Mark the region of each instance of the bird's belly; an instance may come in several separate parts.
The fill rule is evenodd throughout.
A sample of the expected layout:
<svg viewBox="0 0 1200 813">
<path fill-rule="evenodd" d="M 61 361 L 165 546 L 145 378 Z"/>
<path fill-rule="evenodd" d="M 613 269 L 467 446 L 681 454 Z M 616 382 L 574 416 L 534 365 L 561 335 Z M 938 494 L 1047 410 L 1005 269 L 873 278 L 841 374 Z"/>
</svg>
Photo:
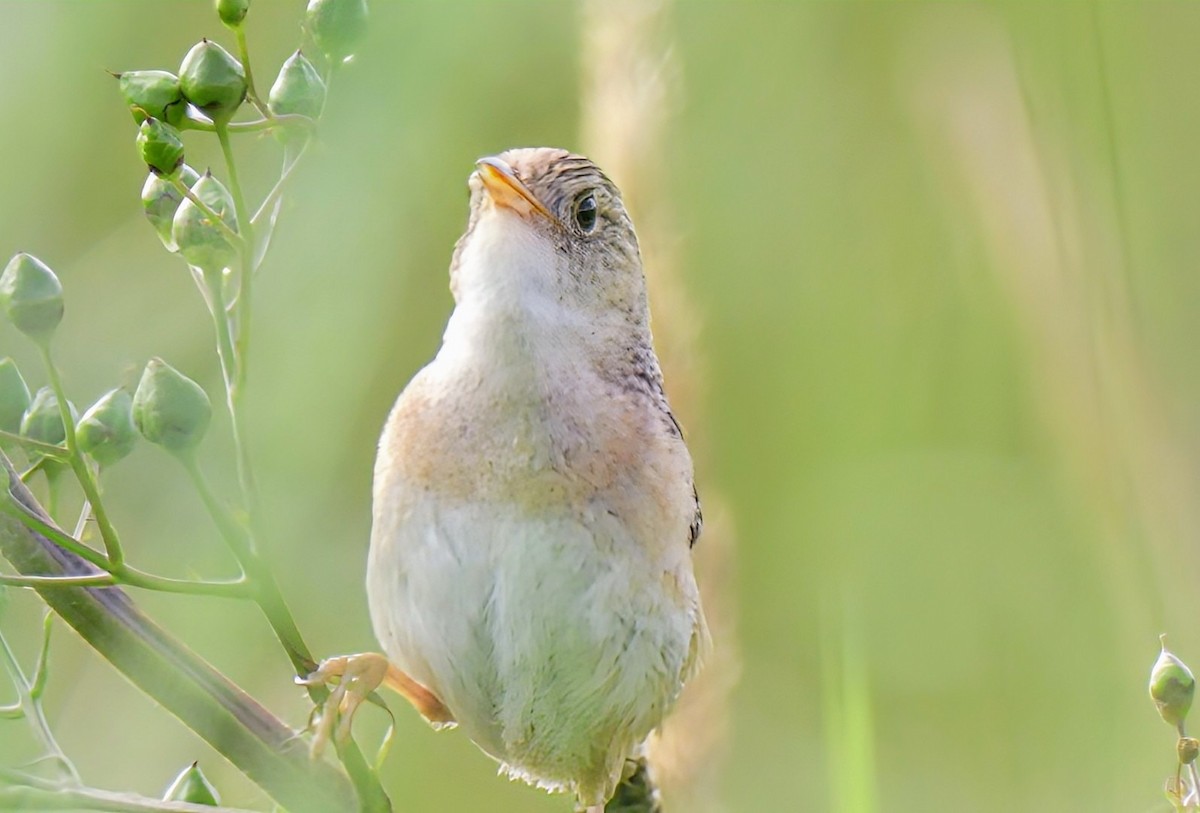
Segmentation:
<svg viewBox="0 0 1200 813">
<path fill-rule="evenodd" d="M 367 585 L 376 632 L 390 659 L 441 697 L 476 744 L 528 781 L 598 799 L 612 789 L 625 758 L 661 720 L 680 689 L 700 625 L 690 567 L 650 563 L 618 519 L 607 511 L 543 505 L 532 515 L 527 506 L 505 503 L 474 503 L 401 488 L 386 504 L 399 507 L 375 519 Z"/>
</svg>

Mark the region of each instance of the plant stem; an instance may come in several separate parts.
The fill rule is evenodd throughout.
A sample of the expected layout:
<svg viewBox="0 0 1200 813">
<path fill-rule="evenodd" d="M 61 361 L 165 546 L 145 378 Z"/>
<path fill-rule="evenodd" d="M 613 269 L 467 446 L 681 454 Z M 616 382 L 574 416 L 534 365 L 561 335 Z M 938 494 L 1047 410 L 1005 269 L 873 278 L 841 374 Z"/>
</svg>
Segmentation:
<svg viewBox="0 0 1200 813">
<path fill-rule="evenodd" d="M 80 778 L 74 766 L 62 750 L 53 735 L 46 720 L 39 701 L 32 696 L 31 687 L 4 635 L 0 632 L 0 659 L 11 678 L 17 693 L 19 705 L 35 736 L 40 742 L 47 755 L 60 764 L 66 774 L 68 781 L 75 785 L 80 784 Z"/>
<path fill-rule="evenodd" d="M 253 256 L 255 243 L 253 229 L 240 182 L 227 128 L 223 125 L 217 125 L 217 134 L 227 166 L 231 193 L 234 200 L 239 231 L 244 238 L 239 247 L 240 268 L 239 273 L 239 290 L 234 311 L 236 325 L 234 378 L 226 381 L 227 397 L 234 427 L 234 439 L 239 483 L 242 493 L 243 504 L 248 515 L 253 516 L 256 498 L 248 446 L 244 437 L 243 408 L 247 374 L 252 306 Z M 223 293 L 218 300 L 224 306 Z"/>
<path fill-rule="evenodd" d="M 253 813 L 240 808 L 216 807 L 184 802 L 162 801 L 132 794 L 116 793 L 86 787 L 66 788 L 32 777 L 9 771 L 0 771 L 0 810 L 113 811 L 117 813 L 144 813 L 161 811 L 165 813 Z"/>
<path fill-rule="evenodd" d="M 162 592 L 195 595 L 206 595 L 223 598 L 247 599 L 253 597 L 252 588 L 245 576 L 230 580 L 190 580 L 169 578 L 150 574 L 127 566 L 113 574 L 119 584 Z"/>
<path fill-rule="evenodd" d="M 216 336 L 218 355 L 222 370 L 227 409 L 230 415 L 233 439 L 236 452 L 239 482 L 247 514 L 251 509 L 250 489 L 252 484 L 242 408 L 236 397 L 240 391 L 238 383 L 240 366 L 244 363 L 239 356 L 233 339 L 228 312 L 225 304 L 221 278 L 219 272 L 203 272 L 209 297 Z"/>
<path fill-rule="evenodd" d="M 74 423 L 59 372 L 52 358 L 48 342 L 38 344 L 52 389 L 56 395 L 65 435 L 65 444 L 69 455 L 68 461 L 84 493 L 85 499 L 91 504 L 111 567 L 118 568 L 124 563 L 124 553 L 115 528 L 112 524 L 101 499 L 97 483 L 92 472 L 78 446 Z"/>
<path fill-rule="evenodd" d="M 249 598 L 253 595 L 244 575 L 232 580 L 185 580 L 169 578 L 147 573 L 125 564 L 114 566 L 104 555 L 82 543 L 77 537 L 68 535 L 54 526 L 44 522 L 37 516 L 22 509 L 19 503 L 9 501 L 2 510 L 15 517 L 32 530 L 43 535 L 59 546 L 73 553 L 106 572 L 105 574 L 90 574 L 78 582 L 73 578 L 63 579 L 38 576 L 0 577 L 0 583 L 25 587 L 98 586 L 108 584 L 120 584 L 164 592 L 205 595 L 228 598 Z M 101 581 L 105 577 L 109 577 L 109 581 Z"/>
<path fill-rule="evenodd" d="M 307 149 L 310 142 L 306 141 L 296 154 L 290 161 L 286 161 L 284 168 L 278 180 L 269 192 L 251 219 L 252 224 L 256 225 L 281 194 L 286 183 L 290 178 L 295 168 Z"/>
<path fill-rule="evenodd" d="M 63 446 L 45 443 L 6 431 L 0 430 L 0 440 L 9 441 L 52 458 L 57 459 L 65 459 L 69 453 Z"/>
<path fill-rule="evenodd" d="M 9 499 L 1 510 L 15 517 L 32 530 L 45 536 L 55 543 L 101 569 L 109 570 L 112 566 L 107 557 L 84 544 L 77 539 L 62 532 L 56 527 L 43 521 L 36 515 L 24 510 L 19 503 Z"/>
<path fill-rule="evenodd" d="M 212 490 L 193 456 L 184 456 L 180 459 L 225 542 L 247 576 L 249 591 L 262 610 L 288 655 L 299 676 L 314 670 L 316 664 L 302 638 L 288 609 L 272 573 L 257 553 L 252 535 L 246 526 L 238 521 Z"/>
<path fill-rule="evenodd" d="M 199 468 L 193 456 L 180 458 L 224 539 L 246 574 L 254 598 L 289 658 L 297 675 L 303 676 L 312 672 L 317 666 L 297 627 L 272 571 L 258 555 L 250 532 L 238 522 L 214 493 Z M 362 810 L 390 810 L 390 804 L 371 768 L 354 742 L 337 743 L 338 754 L 357 792 Z M 310 698 L 315 705 L 321 705 L 329 693 L 323 685 L 305 685 Z"/>
<path fill-rule="evenodd" d="M 235 30 L 235 34 L 239 56 L 244 69 L 247 88 L 247 97 L 265 118 L 270 119 L 272 115 L 268 107 L 262 101 L 257 92 L 253 76 L 248 50 L 244 26 L 238 26 Z"/>
<path fill-rule="evenodd" d="M 265 117 L 249 121 L 235 122 L 229 122 L 226 126 L 231 134 L 242 133 L 262 132 L 283 125 L 297 125 L 315 128 L 315 120 L 300 114 L 275 114 L 268 111 Z M 216 132 L 216 126 L 211 120 L 198 118 L 189 115 L 186 119 L 187 123 L 186 128 L 204 132 Z"/>
<path fill-rule="evenodd" d="M 107 573 L 101 573 L 83 576 L 12 575 L 0 574 L 0 585 L 28 588 L 42 589 L 58 587 L 101 587 L 114 585 L 116 582 L 112 575 Z"/>
</svg>

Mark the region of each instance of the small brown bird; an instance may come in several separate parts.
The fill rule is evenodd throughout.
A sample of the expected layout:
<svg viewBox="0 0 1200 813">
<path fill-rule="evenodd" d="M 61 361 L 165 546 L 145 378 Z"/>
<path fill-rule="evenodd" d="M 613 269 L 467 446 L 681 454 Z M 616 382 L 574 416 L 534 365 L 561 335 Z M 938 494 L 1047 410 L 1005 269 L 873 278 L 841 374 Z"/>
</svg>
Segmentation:
<svg viewBox="0 0 1200 813">
<path fill-rule="evenodd" d="M 634 229 L 615 185 L 590 160 L 560 149 L 518 149 L 480 160 L 470 178 L 471 202 L 468 228 L 456 246 L 449 274 L 455 303 L 438 355 L 401 392 L 382 435 L 375 471 L 373 524 L 367 583 L 372 621 L 390 665 L 376 655 L 330 659 L 309 680 L 343 677 L 333 702 L 348 711 L 382 679 L 398 690 L 435 726 L 456 723 L 512 776 L 551 790 L 573 792 L 588 810 L 600 811 L 612 795 L 627 761 L 665 717 L 709 641 L 689 552 L 702 528 L 691 460 L 666 398 L 650 331 L 646 287 Z"/>
</svg>

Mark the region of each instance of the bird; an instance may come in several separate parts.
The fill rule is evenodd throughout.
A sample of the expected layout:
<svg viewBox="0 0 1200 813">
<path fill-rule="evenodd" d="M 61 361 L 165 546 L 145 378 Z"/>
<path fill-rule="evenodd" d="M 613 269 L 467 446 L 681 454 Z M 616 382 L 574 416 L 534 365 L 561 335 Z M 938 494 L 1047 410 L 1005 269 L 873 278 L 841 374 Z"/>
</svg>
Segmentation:
<svg viewBox="0 0 1200 813">
<path fill-rule="evenodd" d="M 702 530 L 702 517 L 691 457 L 668 401 L 652 339 L 646 284 L 635 230 L 617 187 L 592 160 L 562 148 L 517 148 L 479 160 L 469 177 L 470 215 L 449 267 L 454 306 L 436 355 L 399 394 L 380 439 L 374 473 L 373 516 L 366 582 L 370 616 L 383 652 L 331 658 L 301 682 L 337 685 L 326 706 L 342 712 L 337 736 L 346 736 L 354 707 L 381 682 L 397 690 L 436 728 L 458 727 L 509 776 L 553 792 L 571 793 L 588 813 L 600 813 L 651 733 L 659 727 L 711 646 L 690 554 Z"/>
</svg>

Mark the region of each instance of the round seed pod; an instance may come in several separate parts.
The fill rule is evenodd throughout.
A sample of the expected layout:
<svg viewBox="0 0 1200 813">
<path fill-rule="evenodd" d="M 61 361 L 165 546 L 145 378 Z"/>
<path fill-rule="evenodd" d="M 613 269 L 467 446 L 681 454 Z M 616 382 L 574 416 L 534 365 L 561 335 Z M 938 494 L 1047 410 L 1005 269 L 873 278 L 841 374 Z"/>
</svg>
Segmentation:
<svg viewBox="0 0 1200 813">
<path fill-rule="evenodd" d="M 62 286 L 54 272 L 44 263 L 32 255 L 22 252 L 12 258 L 0 276 L 0 307 L 17 329 L 35 341 L 42 343 L 47 342 L 63 318 L 64 306 Z"/>
<path fill-rule="evenodd" d="M 235 29 L 240 27 L 248 12 L 251 0 L 215 0 L 215 8 L 220 19 L 228 28 Z"/>
<path fill-rule="evenodd" d="M 332 63 L 340 63 L 351 57 L 366 33 L 368 12 L 366 0 L 310 0 L 306 12 L 306 26 L 317 46 Z"/>
<path fill-rule="evenodd" d="M 148 117 L 154 117 L 177 126 L 184 117 L 186 106 L 181 91 L 179 79 L 170 72 L 158 70 L 135 70 L 117 74 L 120 92 L 128 105 L 136 122 L 140 123 Z"/>
<path fill-rule="evenodd" d="M 1186 717 L 1193 700 L 1195 689 L 1195 679 L 1190 669 L 1177 657 L 1166 648 L 1165 636 L 1163 636 L 1162 650 L 1152 669 L 1149 685 L 1150 695 L 1164 721 L 1173 726 L 1179 726 Z"/>
<path fill-rule="evenodd" d="M 247 88 L 244 69 L 240 62 L 215 42 L 204 39 L 190 50 L 181 64 L 179 78 L 181 90 L 185 99 L 203 112 L 217 124 L 224 124 L 232 117 L 246 96 Z"/>
<path fill-rule="evenodd" d="M 231 265 L 237 257 L 237 249 L 220 229 L 209 220 L 209 216 L 189 198 L 180 202 L 173 219 L 171 235 L 179 253 L 192 265 L 207 271 L 218 271 Z M 234 232 L 238 231 L 234 202 L 230 194 L 220 182 L 209 173 L 205 173 L 191 188 L 194 195 L 208 206 Z"/>
<path fill-rule="evenodd" d="M 184 147 L 178 132 L 174 127 L 153 117 L 148 117 L 140 125 L 136 141 L 141 157 L 153 173 L 164 175 L 172 175 L 184 162 Z"/>
<path fill-rule="evenodd" d="M 134 448 L 138 435 L 132 420 L 132 397 L 126 388 L 117 388 L 106 393 L 83 414 L 76 426 L 76 436 L 80 450 L 91 457 L 101 468 L 107 468 L 127 456 Z"/>
<path fill-rule="evenodd" d="M 0 430 L 12 433 L 19 433 L 22 419 L 31 402 L 31 394 L 15 362 L 10 358 L 5 358 L 0 361 Z"/>
<path fill-rule="evenodd" d="M 153 225 L 165 247 L 172 252 L 177 250 L 172 234 L 173 219 L 183 198 L 170 179 L 151 172 L 142 188 L 141 197 L 144 212 L 149 222 Z M 190 165 L 182 164 L 179 170 L 178 179 L 190 189 L 201 177 Z"/>
<path fill-rule="evenodd" d="M 208 396 L 200 386 L 159 358 L 152 358 L 147 365 L 132 399 L 132 413 L 134 424 L 145 439 L 174 453 L 186 452 L 194 448 L 203 438 L 211 421 L 212 409 Z"/>
<path fill-rule="evenodd" d="M 180 773 L 172 783 L 163 796 L 163 801 L 189 802 L 195 804 L 213 806 L 220 806 L 220 795 L 198 767 L 198 763 L 194 762 Z"/>
</svg>

